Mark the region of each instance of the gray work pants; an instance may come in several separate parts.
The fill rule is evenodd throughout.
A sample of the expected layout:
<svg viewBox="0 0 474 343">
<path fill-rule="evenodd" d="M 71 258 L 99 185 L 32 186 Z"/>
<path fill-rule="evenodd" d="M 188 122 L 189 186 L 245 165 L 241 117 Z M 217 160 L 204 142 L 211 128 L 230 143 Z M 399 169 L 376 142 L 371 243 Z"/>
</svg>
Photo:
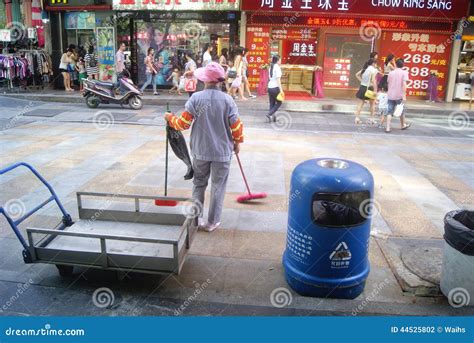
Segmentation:
<svg viewBox="0 0 474 343">
<path fill-rule="evenodd" d="M 208 183 L 209 178 L 211 177 L 211 197 L 209 206 L 208 221 L 209 224 L 215 224 L 220 223 L 225 195 L 226 187 L 230 169 L 231 162 L 211 162 L 194 159 L 193 162 L 194 175 L 193 186 L 193 199 L 200 202 L 200 204 L 204 204 L 205 197 L 205 193 Z"/>
</svg>

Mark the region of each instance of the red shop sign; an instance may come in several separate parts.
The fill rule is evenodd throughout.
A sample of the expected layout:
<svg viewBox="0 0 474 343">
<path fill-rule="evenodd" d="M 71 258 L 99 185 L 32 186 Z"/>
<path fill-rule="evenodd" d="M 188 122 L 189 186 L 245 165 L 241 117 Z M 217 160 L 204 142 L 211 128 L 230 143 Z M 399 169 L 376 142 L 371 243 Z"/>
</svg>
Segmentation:
<svg viewBox="0 0 474 343">
<path fill-rule="evenodd" d="M 349 14 L 374 15 L 425 17 L 449 19 L 459 19 L 468 15 L 470 0 L 242 0 L 242 11 L 283 12 L 291 12 L 298 11 L 302 13 L 315 13 L 340 14 L 345 15 Z"/>
<path fill-rule="evenodd" d="M 403 58 L 405 62 L 405 69 L 409 71 L 408 95 L 425 98 L 428 96 L 429 80 L 431 72 L 436 72 L 439 80 L 438 91 L 439 98 L 444 97 L 446 84 L 449 70 L 449 62 L 452 44 L 449 35 L 434 34 L 419 32 L 384 32 L 382 35 L 380 55 L 383 61 L 388 54 L 393 54 L 398 58 Z"/>
<path fill-rule="evenodd" d="M 320 27 L 327 26 L 346 27 L 358 29 L 367 23 L 371 26 L 380 27 L 381 30 L 419 30 L 450 33 L 455 31 L 452 21 L 433 21 L 429 22 L 389 19 L 367 19 L 344 16 L 345 17 L 332 16 L 328 17 L 308 14 L 304 16 L 295 14 L 294 16 L 281 14 L 267 15 L 256 13 L 250 16 L 249 24 L 268 25 L 279 27 Z"/>
</svg>

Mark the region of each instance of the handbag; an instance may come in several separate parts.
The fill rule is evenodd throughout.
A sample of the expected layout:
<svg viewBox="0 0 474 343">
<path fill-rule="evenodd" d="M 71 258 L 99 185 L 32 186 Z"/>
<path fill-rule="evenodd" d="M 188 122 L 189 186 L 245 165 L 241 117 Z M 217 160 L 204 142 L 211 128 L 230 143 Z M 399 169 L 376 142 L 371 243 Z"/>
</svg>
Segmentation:
<svg viewBox="0 0 474 343">
<path fill-rule="evenodd" d="M 394 113 L 395 118 L 396 117 L 401 117 L 402 113 L 403 115 L 404 110 L 404 106 L 405 104 L 403 103 L 398 104 L 395 108 Z"/>
<path fill-rule="evenodd" d="M 184 88 L 186 92 L 195 92 L 197 87 L 197 79 L 193 78 L 188 78 L 190 79 L 186 79 L 185 82 Z"/>
<path fill-rule="evenodd" d="M 365 93 L 365 98 L 367 98 L 371 100 L 375 100 L 377 98 L 377 94 L 373 91 L 371 90 L 367 90 Z"/>
<path fill-rule="evenodd" d="M 228 73 L 228 78 L 231 79 L 235 79 L 237 76 L 237 71 L 235 70 L 229 70 Z"/>
<path fill-rule="evenodd" d="M 282 92 L 280 92 L 276 98 L 276 100 L 280 102 L 284 102 L 285 98 L 285 94 Z"/>
<path fill-rule="evenodd" d="M 74 72 L 74 66 L 72 64 L 68 63 L 67 66 L 67 71 L 70 72 Z"/>
<path fill-rule="evenodd" d="M 180 79 L 178 89 L 180 90 L 184 90 L 185 88 L 185 80 L 186 80 L 184 76 L 180 77 Z"/>
</svg>

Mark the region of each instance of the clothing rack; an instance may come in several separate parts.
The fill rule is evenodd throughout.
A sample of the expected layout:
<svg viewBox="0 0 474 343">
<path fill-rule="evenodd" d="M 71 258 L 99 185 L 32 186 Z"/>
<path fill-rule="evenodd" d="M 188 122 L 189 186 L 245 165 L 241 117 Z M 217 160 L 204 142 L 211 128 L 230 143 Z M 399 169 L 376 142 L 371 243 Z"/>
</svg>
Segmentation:
<svg viewBox="0 0 474 343">
<path fill-rule="evenodd" d="M 22 49 L 14 53 L 4 54 L 0 54 L 0 80 L 3 85 L 11 89 L 17 87 L 26 89 L 31 88 L 44 88 L 45 84 L 49 84 L 53 72 L 51 58 L 44 50 L 34 50 Z"/>
</svg>

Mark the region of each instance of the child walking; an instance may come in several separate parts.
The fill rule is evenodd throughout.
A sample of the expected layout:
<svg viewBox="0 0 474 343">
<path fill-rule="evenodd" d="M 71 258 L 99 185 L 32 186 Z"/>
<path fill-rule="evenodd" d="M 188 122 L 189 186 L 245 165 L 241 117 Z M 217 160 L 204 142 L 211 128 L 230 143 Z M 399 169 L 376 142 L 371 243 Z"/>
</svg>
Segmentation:
<svg viewBox="0 0 474 343">
<path fill-rule="evenodd" d="M 169 82 L 172 78 L 173 86 L 168 93 L 173 94 L 171 93 L 175 92 L 179 95 L 182 95 L 181 90 L 179 86 L 180 82 L 180 78 L 181 74 L 178 68 L 175 68 L 173 72 L 167 80 Z"/>
<path fill-rule="evenodd" d="M 380 122 L 378 126 L 378 128 L 384 129 L 384 125 L 385 118 L 388 114 L 388 100 L 387 89 L 384 87 L 382 87 L 377 94 L 377 100 L 378 110 L 380 117 Z"/>
</svg>

